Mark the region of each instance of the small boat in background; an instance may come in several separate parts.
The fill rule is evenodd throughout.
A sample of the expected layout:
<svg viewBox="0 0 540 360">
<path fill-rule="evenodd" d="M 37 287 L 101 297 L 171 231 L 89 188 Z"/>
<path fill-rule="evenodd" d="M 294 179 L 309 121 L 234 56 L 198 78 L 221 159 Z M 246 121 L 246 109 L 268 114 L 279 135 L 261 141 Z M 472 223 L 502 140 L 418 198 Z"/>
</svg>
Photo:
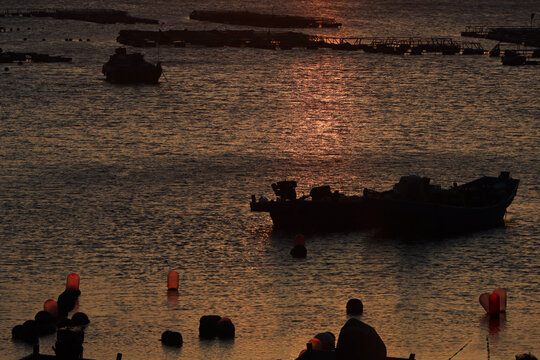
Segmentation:
<svg viewBox="0 0 540 360">
<path fill-rule="evenodd" d="M 430 184 L 430 179 L 414 175 L 402 177 L 398 183 L 390 190 L 381 192 L 365 188 L 362 195 L 347 196 L 337 191 L 332 192 L 330 186 L 323 186 L 312 188 L 310 194 L 297 198 L 295 189 L 297 185 L 296 181 L 282 181 L 271 185 L 277 200 L 268 200 L 262 197 L 257 201 L 254 195 L 250 204 L 251 212 L 269 212 L 275 228 L 296 229 L 306 231 L 339 231 L 351 229 L 382 228 L 388 230 L 409 233 L 422 232 L 439 233 L 443 235 L 492 227 L 502 224 L 506 210 L 513 200 L 517 191 L 519 180 L 511 178 L 509 172 L 503 172 L 497 177 L 485 176 L 459 186 L 455 184 L 446 190 L 437 185 Z"/>
<path fill-rule="evenodd" d="M 162 68 L 160 62 L 154 65 L 144 60 L 144 56 L 140 53 L 127 54 L 126 49 L 121 47 L 116 49 L 115 54 L 111 55 L 108 61 L 103 65 L 102 70 L 103 74 L 106 76 L 106 81 L 119 84 L 157 84 L 162 72 Z"/>
</svg>

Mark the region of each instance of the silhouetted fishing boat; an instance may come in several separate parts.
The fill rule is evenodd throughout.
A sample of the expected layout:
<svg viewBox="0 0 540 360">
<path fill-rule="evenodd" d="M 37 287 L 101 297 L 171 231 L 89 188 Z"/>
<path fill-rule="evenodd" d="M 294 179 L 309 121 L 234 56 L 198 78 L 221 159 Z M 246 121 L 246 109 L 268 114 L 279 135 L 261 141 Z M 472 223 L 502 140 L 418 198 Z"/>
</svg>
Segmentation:
<svg viewBox="0 0 540 360">
<path fill-rule="evenodd" d="M 134 84 L 138 83 L 149 84 L 156 84 L 162 73 L 161 63 L 154 65 L 144 60 L 143 54 L 137 53 L 127 54 L 126 49 L 124 48 L 117 48 L 115 54 L 111 55 L 109 60 L 103 65 L 102 70 L 103 74 L 106 76 L 106 80 L 112 83 L 125 84 Z"/>
<path fill-rule="evenodd" d="M 422 231 L 446 233 L 452 233 L 491 227 L 502 224 L 504 216 L 517 191 L 519 180 L 511 178 L 508 172 L 503 172 L 497 177 L 485 176 L 468 183 L 458 186 L 454 184 L 451 188 L 443 189 L 439 186 L 430 184 L 430 179 L 417 176 L 405 176 L 390 190 L 380 192 L 364 188 L 363 194 L 348 196 L 336 191 L 331 191 L 330 186 L 322 186 L 311 189 L 310 194 L 297 198 L 295 189 L 297 185 L 296 181 L 283 181 L 272 184 L 277 200 L 268 200 L 262 197 L 258 200 L 252 194 L 251 212 L 269 212 L 275 228 L 300 229 L 306 231 L 357 229 L 377 227 L 408 232 Z"/>
</svg>

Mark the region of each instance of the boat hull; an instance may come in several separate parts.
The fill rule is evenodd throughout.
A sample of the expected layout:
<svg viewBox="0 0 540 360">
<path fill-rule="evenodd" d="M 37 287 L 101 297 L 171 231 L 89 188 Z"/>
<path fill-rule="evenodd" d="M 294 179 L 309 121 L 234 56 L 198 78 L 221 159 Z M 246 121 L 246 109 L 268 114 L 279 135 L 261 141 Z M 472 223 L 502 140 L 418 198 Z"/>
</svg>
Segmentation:
<svg viewBox="0 0 540 360">
<path fill-rule="evenodd" d="M 251 210 L 255 212 L 268 212 L 276 229 L 292 229 L 306 231 L 339 231 L 357 229 L 380 228 L 391 232 L 408 233 L 429 232 L 427 233 L 451 234 L 488 228 L 503 225 L 506 211 L 516 195 L 519 180 L 508 178 L 483 177 L 460 187 L 459 194 L 468 194 L 461 205 L 452 205 L 440 202 L 398 199 L 392 196 L 392 192 L 379 193 L 373 192 L 369 195 L 349 197 L 316 201 L 308 199 L 297 199 L 282 201 L 256 201 L 252 198 Z"/>
</svg>

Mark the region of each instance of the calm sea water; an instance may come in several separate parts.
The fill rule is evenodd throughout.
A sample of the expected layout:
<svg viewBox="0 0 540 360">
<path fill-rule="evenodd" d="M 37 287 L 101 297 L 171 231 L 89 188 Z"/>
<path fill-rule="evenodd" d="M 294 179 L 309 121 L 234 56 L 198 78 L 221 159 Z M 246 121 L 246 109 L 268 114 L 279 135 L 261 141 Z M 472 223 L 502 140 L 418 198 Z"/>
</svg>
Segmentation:
<svg viewBox="0 0 540 360">
<path fill-rule="evenodd" d="M 309 339 L 322 330 L 337 333 L 346 320 L 345 304 L 352 296 L 364 300 L 365 312 L 361 319 L 377 329 L 392 356 L 416 354 L 418 359 L 447 359 L 468 342 L 455 359 L 483 359 L 487 358 L 503 360 L 528 351 L 540 356 L 540 183 L 540 72 L 538 67 L 503 67 L 499 60 L 483 56 L 394 56 L 356 52 L 187 47 L 142 49 L 148 61 L 162 60 L 165 73 L 158 86 L 116 86 L 104 82 L 101 67 L 118 44 L 114 41 L 120 29 L 158 29 L 147 25 L 105 25 L 48 19 L 0 18 L 0 25 L 14 31 L 0 34 L 0 47 L 7 51 L 29 50 L 73 57 L 72 64 L 9 64 L 0 74 L 0 358 L 17 359 L 31 352 L 31 347 L 11 341 L 11 328 L 33 317 L 47 299 L 56 298 L 64 289 L 66 275 L 73 271 L 81 275 L 80 309 L 92 320 L 85 334 L 85 357 L 112 360 L 119 351 L 128 359 L 294 359 Z M 506 227 L 441 240 L 388 238 L 372 232 L 314 234 L 307 237 L 308 259 L 295 261 L 289 254 L 294 234 L 273 231 L 269 216 L 249 213 L 250 194 L 271 196 L 270 183 L 284 179 L 298 179 L 301 193 L 324 183 L 351 195 L 367 187 L 383 190 L 408 173 L 428 176 L 443 186 L 505 171 L 522 180 L 518 194 L 506 217 Z M 540 13 L 537 1 L 322 1 L 228 2 L 215 0 L 204 3 L 176 1 L 94 1 L 27 1 L 24 7 L 114 8 L 161 20 L 160 29 L 213 29 L 227 26 L 189 21 L 188 14 L 194 9 L 237 9 L 334 17 L 345 25 L 340 29 L 316 32 L 333 36 L 451 36 L 458 40 L 460 31 L 468 24 L 527 26 L 532 12 Z M 209 313 L 230 317 L 236 326 L 235 341 L 199 341 L 198 318 Z M 489 323 L 478 301 L 479 295 L 501 286 L 508 290 L 508 312 L 499 324 Z M 181 349 L 164 348 L 158 340 L 163 330 L 181 331 L 185 342 Z M 170 269 L 180 272 L 180 291 L 177 297 L 166 296 L 166 274 Z M 40 339 L 42 352 L 51 353 L 55 335 Z M 3 1 L 2 8 L 22 7 L 19 2 Z M 488 49 L 496 43 L 485 41 Z"/>
</svg>

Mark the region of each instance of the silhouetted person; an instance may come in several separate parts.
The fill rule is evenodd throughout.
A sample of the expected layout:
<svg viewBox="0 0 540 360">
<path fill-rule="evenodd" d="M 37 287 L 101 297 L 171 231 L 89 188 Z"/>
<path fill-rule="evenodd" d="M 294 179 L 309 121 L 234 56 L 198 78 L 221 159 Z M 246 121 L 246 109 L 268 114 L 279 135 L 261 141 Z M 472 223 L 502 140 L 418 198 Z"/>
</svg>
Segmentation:
<svg viewBox="0 0 540 360">
<path fill-rule="evenodd" d="M 338 339 L 336 349 L 336 360 L 386 360 L 386 346 L 374 328 L 355 318 L 350 318 L 341 329 Z"/>
</svg>

